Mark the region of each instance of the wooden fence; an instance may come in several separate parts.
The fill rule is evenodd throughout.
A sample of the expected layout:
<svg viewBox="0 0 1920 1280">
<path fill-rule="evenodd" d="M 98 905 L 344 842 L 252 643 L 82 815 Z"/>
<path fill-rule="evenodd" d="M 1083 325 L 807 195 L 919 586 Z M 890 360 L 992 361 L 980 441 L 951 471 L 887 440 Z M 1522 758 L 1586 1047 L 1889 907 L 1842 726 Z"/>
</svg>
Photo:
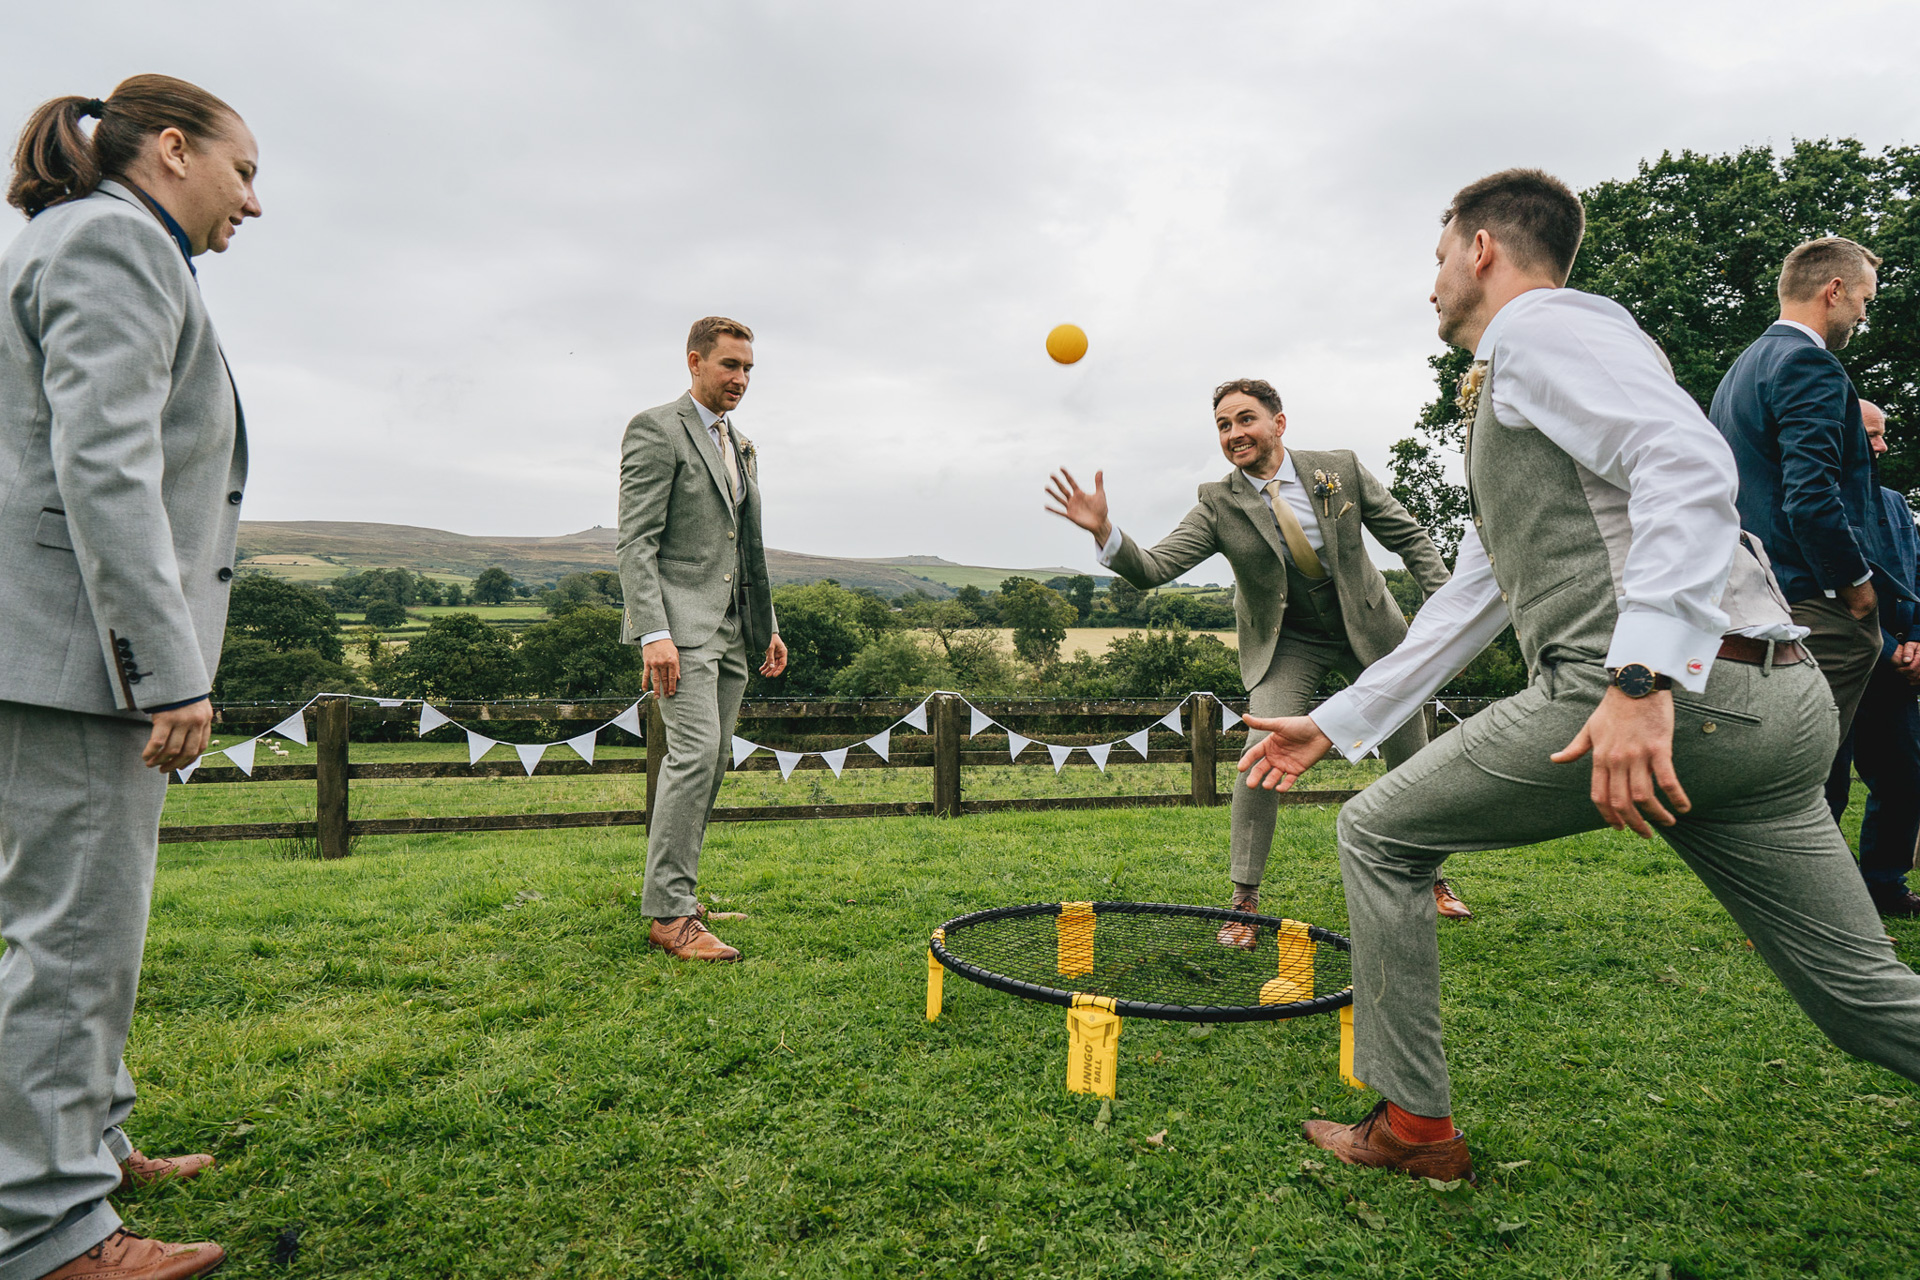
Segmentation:
<svg viewBox="0 0 1920 1280">
<path fill-rule="evenodd" d="M 255 765 L 250 778 L 235 767 L 200 767 L 185 785 L 247 785 L 253 782 L 312 781 L 316 791 L 312 821 L 213 824 L 161 827 L 161 843 L 288 838 L 314 839 L 323 858 L 342 857 L 356 836 L 645 825 L 665 755 L 665 733 L 655 699 L 646 701 L 645 758 L 541 761 L 537 777 L 645 773 L 646 809 L 360 819 L 349 817 L 349 798 L 354 780 L 455 779 L 525 776 L 519 761 L 353 763 L 349 732 L 352 722 L 414 721 L 419 711 L 325 695 L 306 709 L 308 734 L 317 751 L 314 765 Z M 928 800 L 885 803 L 716 807 L 711 820 L 723 822 L 921 815 L 951 817 L 983 812 L 1217 805 L 1226 801 L 1217 784 L 1217 764 L 1236 756 L 1245 740 L 1245 731 L 1222 733 L 1219 704 L 1204 696 L 1188 703 L 1186 735 L 1178 747 L 1151 747 L 1144 761 L 1122 743 L 1107 761 L 1108 769 L 1135 764 L 1186 763 L 1190 788 L 1180 793 L 967 800 L 962 796 L 962 766 L 1008 765 L 1005 733 L 982 732 L 969 746 L 962 730 L 968 704 L 956 695 L 936 694 L 929 701 L 926 734 L 895 729 L 889 760 L 862 750 L 846 757 L 844 768 L 929 769 Z M 1115 734 L 1057 733 L 1056 726 L 1124 721 L 1129 732 L 1174 708 L 1171 700 L 984 700 L 974 704 L 997 721 L 1050 726 L 1029 735 L 1061 746 L 1113 742 Z M 776 729 L 788 737 L 808 728 L 842 746 L 897 720 L 916 703 L 763 700 L 742 706 L 742 737 L 751 724 Z M 436 703 L 457 722 L 514 723 L 611 720 L 625 702 Z M 223 735 L 257 733 L 281 721 L 295 708 L 290 705 L 221 706 L 215 721 Z M 1279 797 L 1290 804 L 1337 803 L 1358 793 L 1350 790 L 1295 790 Z M 733 768 L 744 773 L 778 769 L 778 761 L 758 753 Z M 806 756 L 797 768 L 827 768 L 819 756 Z M 790 742 L 797 750 L 815 751 L 821 745 Z M 1429 732 L 1441 730 L 1428 708 Z M 1155 729 L 1153 737 L 1174 738 L 1170 731 Z"/>
</svg>

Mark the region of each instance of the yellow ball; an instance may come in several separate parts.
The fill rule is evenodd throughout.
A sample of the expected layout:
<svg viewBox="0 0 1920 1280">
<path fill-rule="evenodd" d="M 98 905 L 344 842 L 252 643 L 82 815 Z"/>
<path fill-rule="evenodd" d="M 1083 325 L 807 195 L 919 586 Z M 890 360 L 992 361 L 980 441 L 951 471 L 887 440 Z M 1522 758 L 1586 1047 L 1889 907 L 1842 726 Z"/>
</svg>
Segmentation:
<svg viewBox="0 0 1920 1280">
<path fill-rule="evenodd" d="M 1046 349 L 1051 359 L 1062 364 L 1071 364 L 1080 360 L 1086 353 L 1088 346 L 1087 336 L 1081 328 L 1072 324 L 1061 324 L 1050 331 L 1046 339 Z"/>
</svg>

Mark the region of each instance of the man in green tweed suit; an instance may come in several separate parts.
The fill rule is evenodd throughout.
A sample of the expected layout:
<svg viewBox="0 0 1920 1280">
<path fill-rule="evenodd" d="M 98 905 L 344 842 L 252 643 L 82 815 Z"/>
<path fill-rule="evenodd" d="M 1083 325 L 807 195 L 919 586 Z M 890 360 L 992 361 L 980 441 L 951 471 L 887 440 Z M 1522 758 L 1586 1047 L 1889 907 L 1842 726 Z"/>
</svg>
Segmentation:
<svg viewBox="0 0 1920 1280">
<path fill-rule="evenodd" d="M 788 659 L 771 602 L 761 531 L 761 506 L 754 446 L 733 428 L 729 416 L 745 394 L 753 362 L 752 331 L 737 321 L 707 316 L 693 325 L 686 348 L 693 389 L 675 402 L 640 413 L 627 427 L 622 449 L 618 560 L 625 605 L 623 641 L 642 645 L 646 684 L 660 701 L 668 747 L 648 821 L 648 852 L 642 907 L 653 919 L 649 942 L 679 959 L 737 961 L 740 952 L 711 934 L 696 896 L 698 862 L 707 822 L 723 779 L 751 656 L 764 653 L 761 674 L 776 678 Z"/>
<path fill-rule="evenodd" d="M 1200 485 L 1197 503 L 1175 530 L 1151 549 L 1143 549 L 1110 522 L 1101 472 L 1088 493 L 1064 470 L 1051 481 L 1052 510 L 1093 533 L 1101 562 L 1141 590 L 1167 583 L 1213 554 L 1224 554 L 1234 569 L 1239 660 L 1252 715 L 1302 715 L 1329 670 L 1352 677 L 1394 649 L 1406 635 L 1406 620 L 1362 544 L 1363 527 L 1400 558 L 1429 596 L 1448 580 L 1448 572 L 1425 530 L 1350 451 L 1305 452 L 1282 447 L 1286 419 L 1279 393 L 1265 380 L 1241 379 L 1218 386 L 1212 400 L 1221 450 L 1234 468 L 1221 481 Z M 1236 786 L 1232 797 L 1230 871 L 1235 909 L 1255 910 L 1278 809 L 1269 793 Z M 1416 716 L 1381 746 L 1389 768 L 1404 762 L 1426 744 L 1424 720 Z M 1442 912 L 1470 914 L 1441 880 L 1434 888 Z M 1221 930 L 1221 942 L 1251 946 L 1252 930 L 1230 924 Z"/>
</svg>

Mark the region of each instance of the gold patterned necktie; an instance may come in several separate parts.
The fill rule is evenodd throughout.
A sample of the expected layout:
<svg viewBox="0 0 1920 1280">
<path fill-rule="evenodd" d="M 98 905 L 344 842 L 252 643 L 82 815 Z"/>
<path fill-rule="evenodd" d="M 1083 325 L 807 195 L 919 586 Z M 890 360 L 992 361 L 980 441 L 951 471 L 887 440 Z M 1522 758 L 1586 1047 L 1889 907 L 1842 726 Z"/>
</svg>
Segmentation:
<svg viewBox="0 0 1920 1280">
<path fill-rule="evenodd" d="M 1265 485 L 1264 490 L 1271 500 L 1272 511 L 1295 566 L 1309 578 L 1320 579 L 1326 577 L 1326 572 L 1318 556 L 1313 549 L 1296 514 L 1280 492 L 1280 481 L 1276 478 Z"/>
<path fill-rule="evenodd" d="M 734 448 L 727 419 L 724 416 L 716 420 L 715 425 L 719 433 L 720 441 L 720 450 L 730 487 L 730 499 L 736 506 L 740 501 L 742 490 L 741 477 L 736 452 Z"/>
</svg>

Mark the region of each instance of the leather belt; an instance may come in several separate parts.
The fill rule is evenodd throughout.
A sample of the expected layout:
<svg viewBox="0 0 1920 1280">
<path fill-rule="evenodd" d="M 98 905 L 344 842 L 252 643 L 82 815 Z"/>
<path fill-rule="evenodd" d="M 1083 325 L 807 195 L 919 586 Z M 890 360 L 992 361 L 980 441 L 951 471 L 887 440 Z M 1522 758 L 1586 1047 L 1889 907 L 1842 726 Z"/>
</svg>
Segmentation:
<svg viewBox="0 0 1920 1280">
<path fill-rule="evenodd" d="M 1723 637 L 1718 653 L 1718 658 L 1754 665 L 1761 665 L 1767 662 L 1769 642 L 1744 636 L 1728 635 Z M 1807 659 L 1808 653 L 1798 642 L 1776 642 L 1771 645 L 1773 666 L 1795 665 Z"/>
</svg>

